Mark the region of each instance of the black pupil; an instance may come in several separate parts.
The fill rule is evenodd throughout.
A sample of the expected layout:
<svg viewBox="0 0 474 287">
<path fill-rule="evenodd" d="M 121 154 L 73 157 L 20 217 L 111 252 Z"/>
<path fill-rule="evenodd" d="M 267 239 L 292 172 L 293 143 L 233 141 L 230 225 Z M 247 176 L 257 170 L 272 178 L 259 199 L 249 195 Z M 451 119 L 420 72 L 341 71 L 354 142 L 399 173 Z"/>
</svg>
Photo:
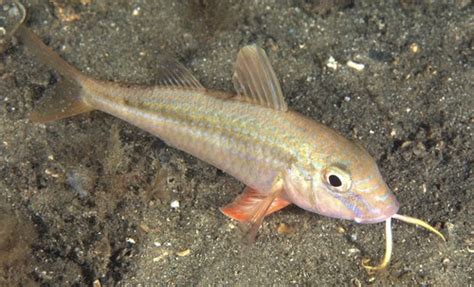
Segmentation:
<svg viewBox="0 0 474 287">
<path fill-rule="evenodd" d="M 329 178 L 329 184 L 330 182 L 331 186 L 335 187 L 339 187 L 343 184 L 342 183 L 339 177 L 335 175 L 330 175 Z"/>
</svg>

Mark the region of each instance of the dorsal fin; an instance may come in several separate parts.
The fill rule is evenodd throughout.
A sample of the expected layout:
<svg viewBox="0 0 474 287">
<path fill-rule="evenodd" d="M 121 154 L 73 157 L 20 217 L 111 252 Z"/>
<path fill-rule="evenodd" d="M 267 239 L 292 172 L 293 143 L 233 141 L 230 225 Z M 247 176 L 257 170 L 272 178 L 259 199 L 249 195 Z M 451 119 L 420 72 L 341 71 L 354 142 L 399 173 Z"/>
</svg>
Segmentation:
<svg viewBox="0 0 474 287">
<path fill-rule="evenodd" d="M 163 57 L 159 59 L 159 63 L 158 68 L 156 74 L 157 80 L 157 84 L 167 86 L 176 87 L 180 87 L 195 88 L 202 89 L 203 87 L 199 81 L 193 76 L 191 72 L 180 63 L 170 57 Z"/>
<path fill-rule="evenodd" d="M 238 95 L 249 102 L 282 111 L 287 111 L 288 108 L 283 96 L 280 85 L 267 56 L 263 49 L 260 48 L 255 45 L 253 45 L 242 47 L 238 54 L 235 66 L 235 71 L 233 77 L 234 86 Z"/>
</svg>

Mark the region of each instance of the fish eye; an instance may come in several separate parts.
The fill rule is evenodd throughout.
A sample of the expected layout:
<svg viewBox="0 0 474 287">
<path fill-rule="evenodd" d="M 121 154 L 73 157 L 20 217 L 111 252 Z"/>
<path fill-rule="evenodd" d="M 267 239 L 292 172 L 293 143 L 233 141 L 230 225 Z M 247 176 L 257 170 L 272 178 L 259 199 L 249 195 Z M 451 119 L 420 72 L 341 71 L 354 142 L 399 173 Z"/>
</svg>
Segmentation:
<svg viewBox="0 0 474 287">
<path fill-rule="evenodd" d="M 336 187 L 340 187 L 342 184 L 341 179 L 336 175 L 331 174 L 330 176 L 329 174 L 328 180 L 331 186 Z"/>
<path fill-rule="evenodd" d="M 342 193 L 349 191 L 351 186 L 351 179 L 349 174 L 343 170 L 337 167 L 333 166 L 326 168 L 323 175 L 324 176 L 324 180 L 329 189 L 330 189 L 335 192 Z"/>
</svg>

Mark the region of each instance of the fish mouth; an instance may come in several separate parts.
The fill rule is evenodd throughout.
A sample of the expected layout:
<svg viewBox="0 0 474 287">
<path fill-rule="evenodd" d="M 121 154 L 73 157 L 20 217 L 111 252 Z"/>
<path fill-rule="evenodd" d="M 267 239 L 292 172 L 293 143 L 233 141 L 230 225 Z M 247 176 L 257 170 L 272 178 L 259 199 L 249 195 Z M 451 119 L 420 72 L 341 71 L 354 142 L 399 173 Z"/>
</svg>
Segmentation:
<svg viewBox="0 0 474 287">
<path fill-rule="evenodd" d="M 361 224 L 371 224 L 383 222 L 395 215 L 398 211 L 400 205 L 399 205 L 398 201 L 395 201 L 386 208 L 380 213 L 375 214 L 371 214 L 367 217 L 356 217 L 355 216 L 354 221 Z"/>
</svg>

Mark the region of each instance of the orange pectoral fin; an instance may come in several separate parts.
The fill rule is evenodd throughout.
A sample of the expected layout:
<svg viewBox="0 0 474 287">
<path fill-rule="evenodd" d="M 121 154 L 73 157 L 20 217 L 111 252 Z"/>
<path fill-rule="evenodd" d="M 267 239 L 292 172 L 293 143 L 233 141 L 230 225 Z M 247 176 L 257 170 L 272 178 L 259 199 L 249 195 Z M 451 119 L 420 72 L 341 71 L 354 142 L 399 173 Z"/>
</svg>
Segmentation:
<svg viewBox="0 0 474 287">
<path fill-rule="evenodd" d="M 264 217 L 279 210 L 291 204 L 291 203 L 285 200 L 280 197 L 275 197 L 268 207 L 267 203 L 262 206 L 262 202 L 269 199 L 268 198 L 269 195 L 265 195 L 249 187 L 246 187 L 241 195 L 240 195 L 231 203 L 219 209 L 221 212 L 228 217 L 241 222 L 248 222 L 252 220 L 256 214 L 263 212 L 258 210 L 259 206 L 266 208 L 266 210 L 263 214 Z"/>
</svg>

